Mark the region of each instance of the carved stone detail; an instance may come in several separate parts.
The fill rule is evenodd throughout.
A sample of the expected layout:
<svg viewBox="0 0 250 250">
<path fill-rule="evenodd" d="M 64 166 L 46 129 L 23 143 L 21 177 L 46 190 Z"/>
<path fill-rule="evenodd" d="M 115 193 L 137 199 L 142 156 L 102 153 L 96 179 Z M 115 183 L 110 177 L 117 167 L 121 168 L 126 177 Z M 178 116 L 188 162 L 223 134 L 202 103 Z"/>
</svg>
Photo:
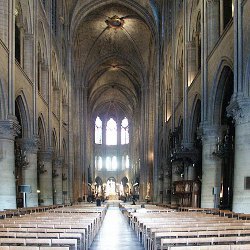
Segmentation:
<svg viewBox="0 0 250 250">
<path fill-rule="evenodd" d="M 61 157 L 59 157 L 53 160 L 53 167 L 58 168 L 62 168 L 63 158 Z"/>
<path fill-rule="evenodd" d="M 51 162 L 52 161 L 53 151 L 52 149 L 49 149 L 45 151 L 38 151 L 38 155 L 39 161 Z"/>
<path fill-rule="evenodd" d="M 221 127 L 221 126 L 206 125 L 202 125 L 199 129 L 200 130 L 199 133 L 201 137 L 203 142 L 209 141 L 208 140 L 212 137 L 216 138 L 215 139 L 219 136 L 220 136 L 222 128 Z"/>
<path fill-rule="evenodd" d="M 20 132 L 20 125 L 19 125 L 17 120 L 1 120 L 0 123 L 0 139 L 7 139 L 14 140 L 14 139 Z"/>
<path fill-rule="evenodd" d="M 38 141 L 39 141 L 37 137 L 32 137 L 34 138 L 26 138 L 18 139 L 17 141 L 20 146 L 21 146 L 22 150 L 26 151 L 27 152 L 32 154 L 36 154 L 38 150 Z"/>
<path fill-rule="evenodd" d="M 229 116 L 233 117 L 234 121 L 235 121 L 236 125 L 248 123 L 250 123 L 250 99 L 244 98 L 246 99 L 242 98 L 240 99 L 236 99 L 232 100 L 230 104 L 227 109 L 228 116 Z"/>
</svg>

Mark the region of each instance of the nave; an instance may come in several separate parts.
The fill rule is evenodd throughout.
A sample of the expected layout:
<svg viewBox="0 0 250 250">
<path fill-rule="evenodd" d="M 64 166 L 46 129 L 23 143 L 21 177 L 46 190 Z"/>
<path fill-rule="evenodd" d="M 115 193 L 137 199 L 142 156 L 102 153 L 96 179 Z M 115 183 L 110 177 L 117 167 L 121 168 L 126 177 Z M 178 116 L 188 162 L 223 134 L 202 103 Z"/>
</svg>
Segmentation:
<svg viewBox="0 0 250 250">
<path fill-rule="evenodd" d="M 148 204 L 142 203 L 133 204 L 115 201 L 107 201 L 109 202 L 100 204 L 82 202 L 71 206 L 59 205 L 10 210 L 1 213 L 0 228 L 0 250 L 104 250 L 144 250 L 160 250 L 158 249 L 176 250 L 250 250 L 250 214 L 236 213 L 226 210 L 213 209 L 209 208 L 204 209 L 198 208 L 183 207 L 175 209 L 161 205 Z"/>
<path fill-rule="evenodd" d="M 144 250 L 143 246 L 140 243 L 135 233 L 130 226 L 125 216 L 123 215 L 118 207 L 118 203 L 110 203 L 105 217 L 103 223 L 99 232 L 95 238 L 91 246 L 90 250 L 115 250 L 119 249 L 120 250 Z"/>
</svg>

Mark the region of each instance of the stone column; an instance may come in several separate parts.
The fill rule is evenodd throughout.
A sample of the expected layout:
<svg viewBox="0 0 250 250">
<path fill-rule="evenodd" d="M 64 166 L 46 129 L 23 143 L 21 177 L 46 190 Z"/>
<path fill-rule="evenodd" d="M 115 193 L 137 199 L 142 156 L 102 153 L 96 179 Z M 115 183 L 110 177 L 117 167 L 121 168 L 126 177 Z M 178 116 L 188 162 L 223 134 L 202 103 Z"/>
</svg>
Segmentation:
<svg viewBox="0 0 250 250">
<path fill-rule="evenodd" d="M 38 206 L 38 202 L 37 183 L 37 149 L 38 151 L 37 145 L 37 141 L 36 139 L 28 138 L 23 138 L 17 141 L 20 144 L 21 148 L 25 153 L 27 158 L 28 164 L 27 166 L 24 166 L 22 172 L 23 172 L 22 177 L 23 175 L 23 182 L 22 184 L 31 186 L 31 193 L 27 193 L 26 197 L 26 201 L 27 207 L 33 207 Z"/>
<path fill-rule="evenodd" d="M 139 165 L 138 170 L 139 168 L 140 181 L 139 190 L 140 198 L 139 196 L 140 201 L 145 201 L 145 197 L 147 193 L 147 175 L 148 177 L 147 160 L 148 144 L 146 138 L 147 133 L 148 135 L 148 127 L 147 123 L 148 113 L 148 101 L 147 103 L 148 98 L 148 94 L 149 90 L 147 86 L 142 87 L 142 98 L 141 98 L 143 105 L 141 105 L 140 116 L 140 121 L 141 125 L 140 130 L 141 128 L 140 134 L 141 132 L 140 142 L 142 146 L 140 149 L 140 153 L 139 153 L 141 157 L 139 161 Z"/>
<path fill-rule="evenodd" d="M 207 0 L 207 19 L 208 37 L 207 35 L 208 43 L 208 53 L 210 53 L 213 48 L 218 40 L 220 32 L 220 0 Z"/>
<path fill-rule="evenodd" d="M 201 207 L 213 208 L 217 208 L 219 203 L 219 196 L 221 180 L 221 160 L 212 153 L 216 151 L 216 146 L 218 138 L 220 135 L 220 130 L 218 126 L 207 126 L 203 127 L 203 131 L 202 140 L 203 144 L 202 153 L 202 179 L 201 202 Z"/>
<path fill-rule="evenodd" d="M 38 154 L 38 167 L 40 186 L 40 194 L 41 204 L 44 205 L 52 205 L 53 203 L 53 197 L 52 178 L 52 150 L 48 150 L 46 151 L 39 151 Z"/>
<path fill-rule="evenodd" d="M 250 150 L 250 140 L 249 142 L 250 134 L 250 100 L 238 100 L 231 103 L 227 111 L 234 117 L 235 123 L 235 164 L 234 171 L 233 194 L 233 205 L 232 210 L 235 212 L 250 213 L 250 192 L 246 189 L 245 184 L 245 178 L 250 176 L 249 154 Z"/>
<path fill-rule="evenodd" d="M 53 181 L 54 199 L 54 204 L 63 204 L 63 193 L 62 195 L 63 190 L 62 173 L 62 160 L 63 159 L 59 158 L 55 160 L 54 159 L 53 170 Z"/>
<path fill-rule="evenodd" d="M 0 178 L 0 211 L 4 209 L 16 209 L 16 194 L 15 173 L 15 167 L 14 144 L 14 139 L 18 132 L 20 128 L 16 121 L 6 120 L 0 122 Z"/>
<path fill-rule="evenodd" d="M 207 6 L 206 1 L 208 0 L 201 0 L 201 121 L 204 122 L 207 120 L 208 110 L 208 85 L 209 87 L 208 80 L 208 65 L 207 61 L 208 53 L 208 30 L 207 25 L 208 27 L 207 20 Z"/>
</svg>

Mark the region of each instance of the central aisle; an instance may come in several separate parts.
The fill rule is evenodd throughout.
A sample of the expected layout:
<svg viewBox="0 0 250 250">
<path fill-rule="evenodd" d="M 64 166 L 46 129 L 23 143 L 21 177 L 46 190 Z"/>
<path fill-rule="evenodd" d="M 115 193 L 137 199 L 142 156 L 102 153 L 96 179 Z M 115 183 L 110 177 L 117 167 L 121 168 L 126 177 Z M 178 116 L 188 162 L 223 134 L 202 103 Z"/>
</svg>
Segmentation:
<svg viewBox="0 0 250 250">
<path fill-rule="evenodd" d="M 100 230 L 94 240 L 89 250 L 144 250 L 143 246 L 140 243 L 134 231 L 130 227 L 126 219 L 118 207 L 118 203 L 113 203 L 113 206 L 111 203 L 108 209 L 102 225 Z"/>
</svg>

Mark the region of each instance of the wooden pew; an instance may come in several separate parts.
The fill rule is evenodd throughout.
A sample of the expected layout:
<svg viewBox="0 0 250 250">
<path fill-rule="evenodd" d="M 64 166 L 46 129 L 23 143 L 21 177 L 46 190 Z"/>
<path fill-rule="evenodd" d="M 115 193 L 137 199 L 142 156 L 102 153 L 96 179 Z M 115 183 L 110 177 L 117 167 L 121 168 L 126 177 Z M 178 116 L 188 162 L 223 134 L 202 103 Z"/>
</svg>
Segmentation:
<svg viewBox="0 0 250 250">
<path fill-rule="evenodd" d="M 13 215 L 8 218 L 2 220 L 3 224 L 0 224 L 0 243 L 3 244 L 11 246 L 13 245 L 17 246 L 18 245 L 29 247 L 30 244 L 33 247 L 52 247 L 58 245 L 62 245 L 69 244 L 72 249 L 88 249 L 100 227 L 106 213 L 107 207 L 97 208 L 94 205 L 90 206 L 61 207 L 53 206 L 50 209 L 44 208 L 43 212 L 32 208 L 20 210 L 8 211 Z M 28 211 L 27 214 L 17 217 L 13 216 L 20 212 L 23 214 Z"/>
<path fill-rule="evenodd" d="M 231 236 L 227 237 L 213 237 L 193 238 L 175 238 L 169 239 L 171 238 L 166 239 L 166 238 L 161 239 L 161 250 L 166 249 L 172 245 L 176 245 L 176 244 L 188 246 L 191 245 L 210 245 L 217 244 L 215 245 L 222 244 L 227 245 L 247 243 L 250 244 L 250 236 L 230 237 Z"/>
<path fill-rule="evenodd" d="M 250 244 L 245 244 L 243 245 L 218 245 L 200 246 L 172 246 L 168 247 L 168 250 L 249 250 L 250 248 Z"/>
<path fill-rule="evenodd" d="M 183 238 L 194 237 L 198 238 L 205 237 L 219 237 L 238 236 L 250 236 L 250 230 L 227 230 L 219 231 L 221 230 L 216 230 L 214 231 L 201 231 L 181 232 L 159 232 L 155 233 L 154 238 L 151 242 L 151 247 L 148 243 L 147 248 L 148 249 L 158 249 L 158 246 L 160 246 L 161 239 L 166 238 Z"/>
</svg>

